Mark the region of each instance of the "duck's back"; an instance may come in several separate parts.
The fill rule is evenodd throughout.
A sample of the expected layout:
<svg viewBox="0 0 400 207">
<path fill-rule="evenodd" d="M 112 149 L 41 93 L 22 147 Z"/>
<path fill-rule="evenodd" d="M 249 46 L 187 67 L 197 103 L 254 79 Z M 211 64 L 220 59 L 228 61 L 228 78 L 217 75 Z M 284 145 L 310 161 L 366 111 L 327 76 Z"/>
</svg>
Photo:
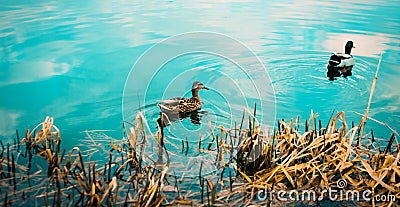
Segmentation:
<svg viewBox="0 0 400 207">
<path fill-rule="evenodd" d="M 348 54 L 340 53 L 336 53 L 332 54 L 329 60 L 329 66 L 336 67 L 346 67 L 353 66 L 354 64 L 354 60 L 352 56 Z"/>
</svg>

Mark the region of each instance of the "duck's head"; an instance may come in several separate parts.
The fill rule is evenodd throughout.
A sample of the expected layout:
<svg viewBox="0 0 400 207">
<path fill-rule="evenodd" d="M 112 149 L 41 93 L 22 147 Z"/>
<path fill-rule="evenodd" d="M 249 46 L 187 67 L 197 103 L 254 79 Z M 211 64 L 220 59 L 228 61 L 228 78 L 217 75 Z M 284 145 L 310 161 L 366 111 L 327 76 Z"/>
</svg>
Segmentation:
<svg viewBox="0 0 400 207">
<path fill-rule="evenodd" d="M 204 86 L 204 84 L 198 81 L 195 81 L 192 86 L 192 95 L 194 96 L 198 96 L 198 91 L 203 89 L 208 90 L 208 88 Z"/>
<path fill-rule="evenodd" d="M 207 90 L 209 89 L 205 87 L 204 84 L 198 81 L 195 81 L 192 86 L 192 90 L 199 90 L 203 89 Z"/>
<path fill-rule="evenodd" d="M 345 46 L 345 54 L 350 54 L 353 47 L 354 49 L 355 47 L 352 41 L 348 41 Z"/>
</svg>

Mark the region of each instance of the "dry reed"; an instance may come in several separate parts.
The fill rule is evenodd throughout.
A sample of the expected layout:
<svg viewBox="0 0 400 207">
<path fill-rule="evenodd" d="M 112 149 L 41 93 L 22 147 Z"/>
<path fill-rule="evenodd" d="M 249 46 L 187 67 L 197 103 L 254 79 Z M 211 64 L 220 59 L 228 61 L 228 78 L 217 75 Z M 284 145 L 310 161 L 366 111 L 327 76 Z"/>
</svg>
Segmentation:
<svg viewBox="0 0 400 207">
<path fill-rule="evenodd" d="M 238 128 L 226 129 L 221 126 L 214 128 L 210 127 L 213 142 L 204 142 L 200 136 L 196 149 L 200 152 L 216 154 L 215 160 L 211 160 L 218 171 L 210 175 L 204 175 L 203 162 L 200 163 L 199 174 L 194 178 L 177 177 L 170 169 L 170 161 L 164 138 L 163 126 L 159 125 L 156 135 L 151 134 L 145 117 L 139 112 L 133 124 L 127 123 L 123 125 L 124 137 L 121 141 L 104 136 L 95 137 L 91 131 L 87 132 L 87 138 L 81 145 L 70 150 L 61 150 L 61 138 L 59 129 L 55 126 L 53 118 L 48 117 L 32 130 L 27 130 L 22 140 L 17 130 L 15 143 L 5 145 L 0 141 L 1 148 L 0 159 L 0 202 L 5 206 L 17 205 L 76 206 L 206 206 L 294 205 L 298 202 L 305 202 L 305 205 L 318 205 L 325 200 L 311 199 L 304 201 L 281 201 L 274 195 L 264 200 L 257 197 L 261 191 L 315 191 L 317 197 L 321 197 L 327 187 L 345 193 L 352 191 L 363 192 L 367 190 L 371 192 L 371 200 L 352 202 L 344 201 L 340 204 L 371 206 L 399 206 L 400 192 L 400 152 L 395 130 L 388 141 L 386 147 L 382 150 L 373 133 L 365 134 L 363 132 L 368 117 L 369 101 L 366 113 L 359 125 L 350 127 L 346 124 L 344 112 L 339 112 L 332 117 L 325 128 L 312 112 L 305 124 L 304 134 L 299 132 L 299 119 L 286 121 L 280 120 L 273 134 L 261 130 L 256 118 L 256 105 L 253 112 L 248 112 L 247 119 L 244 112 Z M 159 159 L 148 164 L 144 160 L 150 156 L 146 152 L 146 146 L 151 138 L 157 139 L 157 150 Z M 395 200 L 385 201 L 378 201 L 374 195 L 394 196 Z M 182 141 L 182 151 L 187 155 L 189 149 L 188 138 Z M 90 158 L 97 152 L 109 159 L 91 161 Z M 338 180 L 347 182 L 346 187 L 338 186 Z M 371 98 L 376 82 L 376 77 L 371 92 Z M 132 125 L 127 131 L 126 124 Z M 201 147 L 202 143 L 209 147 Z"/>
</svg>

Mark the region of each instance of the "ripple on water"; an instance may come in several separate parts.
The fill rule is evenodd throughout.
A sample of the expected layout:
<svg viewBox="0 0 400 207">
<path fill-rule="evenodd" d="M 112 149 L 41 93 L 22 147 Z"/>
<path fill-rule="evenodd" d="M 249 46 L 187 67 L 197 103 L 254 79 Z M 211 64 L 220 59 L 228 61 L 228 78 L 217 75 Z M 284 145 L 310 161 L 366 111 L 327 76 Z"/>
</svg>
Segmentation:
<svg viewBox="0 0 400 207">
<path fill-rule="evenodd" d="M 328 120 L 333 110 L 346 110 L 346 120 L 359 120 L 359 116 L 352 113 L 365 111 L 377 62 L 377 53 L 384 52 L 382 67 L 371 108 L 371 116 L 380 120 L 385 120 L 399 130 L 400 77 L 398 68 L 400 56 L 398 28 L 400 24 L 398 0 L 380 1 L 351 1 L 347 2 L 327 1 L 254 1 L 250 3 L 234 2 L 214 3 L 188 1 L 147 3 L 103 1 L 33 1 L 27 2 L 10 0 L 0 3 L 0 53 L 2 70 L 0 70 L 0 90 L 11 97 L 17 94 L 16 99 L 1 100 L 0 113 L 0 135 L 13 136 L 15 128 L 42 121 L 43 115 L 54 115 L 62 130 L 70 130 L 70 134 L 62 135 L 68 139 L 75 136 L 81 138 L 80 130 L 96 128 L 121 130 L 118 124 L 121 117 L 117 110 L 123 83 L 132 63 L 151 45 L 163 39 L 183 32 L 200 30 L 221 32 L 239 39 L 256 51 L 265 64 L 272 79 L 276 94 L 278 118 L 292 118 L 297 115 L 304 119 L 309 117 L 310 110 L 319 112 L 323 121 Z M 175 79 L 176 73 L 161 72 L 158 80 L 147 88 L 147 83 L 138 83 L 144 87 L 136 88 L 129 98 L 127 119 L 134 120 L 139 108 L 138 99 L 146 95 L 146 103 L 141 103 L 153 133 L 159 110 L 155 103 L 158 99 L 190 95 L 190 82 L 195 79 L 203 81 L 214 90 L 201 93 L 204 103 L 201 125 L 194 125 L 187 119 L 173 127 L 168 135 L 177 144 L 174 149 L 180 153 L 180 143 L 185 137 L 185 132 L 190 131 L 193 139 L 189 141 L 195 150 L 199 132 L 208 131 L 208 123 L 215 125 L 232 126 L 232 121 L 240 121 L 244 106 L 252 107 L 257 98 L 253 93 L 245 94 L 253 90 L 252 83 L 246 81 L 247 76 L 233 64 L 222 59 L 199 55 L 181 59 L 166 66 L 187 71 Z M 342 51 L 344 42 L 348 39 L 354 40 L 357 47 L 353 53 L 356 61 L 352 76 L 331 82 L 326 77 L 326 65 L 331 51 Z M 244 69 L 256 64 L 230 46 L 225 48 L 244 61 Z M 261 103 L 271 102 L 270 93 L 261 94 Z M 257 68 L 247 72 L 255 77 L 263 69 Z M 48 93 L 42 93 L 42 88 L 51 89 L 51 99 Z M 219 45 L 218 41 L 201 43 L 205 45 Z M 265 108 L 266 120 L 273 119 Z M 183 166 L 188 163 L 185 155 L 182 160 Z M 190 150 L 189 157 L 198 158 Z M 23 97 L 29 97 L 28 102 L 24 103 Z M 172 86 L 168 84 L 171 80 L 176 80 Z M 204 158 L 205 162 L 216 158 Z M 71 141 L 69 147 L 77 144 Z"/>
<path fill-rule="evenodd" d="M 308 117 L 311 109 L 315 112 L 319 112 L 324 118 L 328 118 L 333 110 L 356 111 L 363 112 L 367 103 L 372 80 L 375 73 L 376 65 L 376 59 L 366 57 L 354 56 L 356 63 L 353 69 L 353 75 L 347 78 L 339 77 L 334 81 L 329 81 L 326 76 L 327 68 L 326 70 L 327 62 L 331 53 L 315 51 L 289 51 L 286 53 L 281 52 L 273 57 L 269 54 L 263 57 L 267 63 L 267 68 L 271 70 L 273 85 L 274 85 L 277 98 L 277 115 L 279 119 L 282 116 L 288 118 L 288 114 L 298 114 L 302 117 Z"/>
</svg>

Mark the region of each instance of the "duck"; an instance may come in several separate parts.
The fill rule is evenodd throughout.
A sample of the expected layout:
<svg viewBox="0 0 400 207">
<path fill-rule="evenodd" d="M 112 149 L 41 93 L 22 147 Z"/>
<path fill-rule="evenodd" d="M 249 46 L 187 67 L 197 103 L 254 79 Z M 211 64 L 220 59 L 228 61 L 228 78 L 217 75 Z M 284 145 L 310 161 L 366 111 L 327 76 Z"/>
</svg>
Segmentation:
<svg viewBox="0 0 400 207">
<path fill-rule="evenodd" d="M 345 46 L 345 53 L 333 53 L 330 57 L 329 61 L 328 62 L 328 69 L 332 69 L 341 70 L 342 72 L 346 72 L 349 70 L 351 70 L 355 63 L 355 62 L 352 55 L 351 54 L 351 50 L 355 47 L 353 43 L 353 41 L 347 41 L 346 45 Z"/>
<path fill-rule="evenodd" d="M 201 90 L 209 90 L 208 88 L 204 86 L 204 84 L 199 81 L 195 81 L 192 86 L 191 93 L 192 91 L 192 97 L 188 98 L 178 97 L 172 98 L 168 100 L 157 100 L 163 104 L 157 104 L 157 105 L 163 113 L 169 114 L 174 113 L 179 114 L 183 114 L 188 113 L 201 109 L 202 105 L 202 102 L 198 92 Z"/>
</svg>

